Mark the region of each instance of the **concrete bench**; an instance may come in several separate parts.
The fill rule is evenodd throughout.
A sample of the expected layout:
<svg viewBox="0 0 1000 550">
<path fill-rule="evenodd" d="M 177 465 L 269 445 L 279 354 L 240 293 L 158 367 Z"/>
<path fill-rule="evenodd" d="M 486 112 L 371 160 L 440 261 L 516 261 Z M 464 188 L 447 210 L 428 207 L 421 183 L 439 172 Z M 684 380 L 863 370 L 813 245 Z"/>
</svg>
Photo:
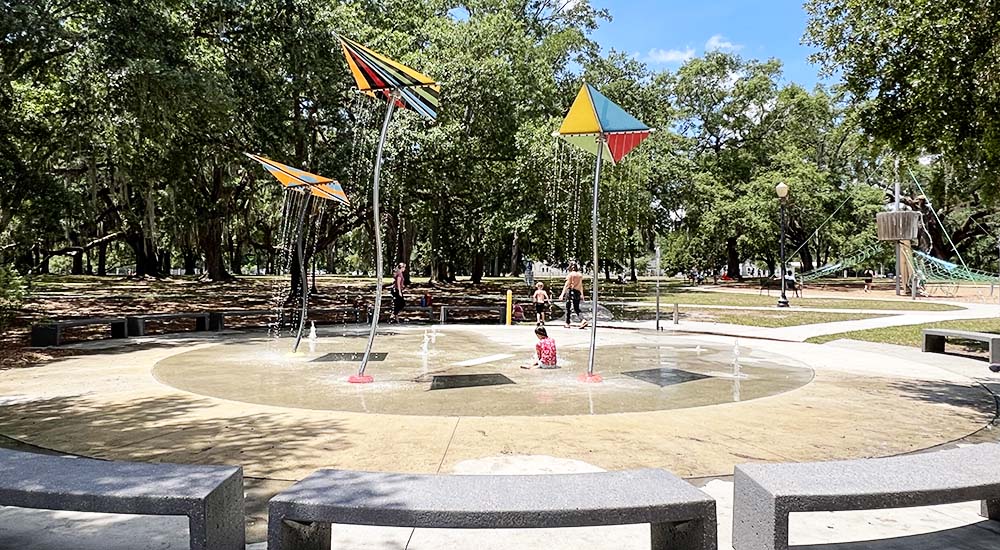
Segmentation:
<svg viewBox="0 0 1000 550">
<path fill-rule="evenodd" d="M 393 474 L 320 469 L 269 501 L 268 550 L 330 550 L 331 523 L 422 528 L 552 528 L 650 523 L 653 550 L 716 550 L 716 507 L 712 497 L 663 469 L 580 474 L 521 476 L 465 476 Z"/>
<path fill-rule="evenodd" d="M 229 311 L 215 311 L 209 312 L 209 330 L 217 332 L 225 329 L 225 317 L 257 317 L 274 316 L 277 312 L 274 310 L 231 310 Z"/>
<path fill-rule="evenodd" d="M 1000 334 L 986 333 L 960 330 L 938 329 L 923 329 L 923 352 L 944 353 L 946 340 L 950 338 L 979 341 L 987 343 L 989 347 L 989 351 L 991 370 L 997 365 L 996 369 L 1000 371 Z"/>
<path fill-rule="evenodd" d="M 788 525 L 790 512 L 862 510 L 933 505 L 982 500 L 983 516 L 1000 521 L 1000 445 L 989 443 L 958 449 L 887 458 L 808 463 L 746 464 L 736 466 L 734 476 L 733 546 L 735 550 L 786 550 L 788 546 Z"/>
<path fill-rule="evenodd" d="M 186 313 L 169 313 L 126 316 L 128 336 L 144 336 L 146 333 L 146 323 L 149 321 L 160 321 L 178 319 L 193 318 L 196 322 L 195 331 L 207 331 L 209 323 L 209 313 L 205 312 L 190 312 Z"/>
<path fill-rule="evenodd" d="M 31 333 L 31 346 L 35 347 L 56 346 L 61 345 L 63 338 L 63 329 L 69 327 L 109 324 L 112 338 L 124 338 L 128 336 L 127 326 L 125 317 L 118 318 L 85 318 L 67 319 L 33 325 Z"/>
<path fill-rule="evenodd" d="M 417 306 L 408 303 L 403 307 L 403 311 L 400 312 L 401 315 L 409 311 L 421 311 L 427 314 L 427 320 L 433 323 L 434 321 L 434 308 L 431 306 Z M 392 313 L 392 299 L 382 301 L 382 310 Z M 371 319 L 371 316 L 375 314 L 375 310 L 374 306 L 368 306 L 368 318 Z"/>
<path fill-rule="evenodd" d="M 444 325 L 447 321 L 449 311 L 482 311 L 497 312 L 499 315 L 499 323 L 502 324 L 505 322 L 505 306 L 476 306 L 454 305 L 440 305 L 439 322 Z"/>
<path fill-rule="evenodd" d="M 0 505 L 27 508 L 89 512 L 155 515 L 183 515 L 189 518 L 190 546 L 191 550 L 242 550 L 246 547 L 243 511 L 244 501 L 242 469 L 238 467 L 135 463 L 54 456 L 0 449 Z"/>
</svg>

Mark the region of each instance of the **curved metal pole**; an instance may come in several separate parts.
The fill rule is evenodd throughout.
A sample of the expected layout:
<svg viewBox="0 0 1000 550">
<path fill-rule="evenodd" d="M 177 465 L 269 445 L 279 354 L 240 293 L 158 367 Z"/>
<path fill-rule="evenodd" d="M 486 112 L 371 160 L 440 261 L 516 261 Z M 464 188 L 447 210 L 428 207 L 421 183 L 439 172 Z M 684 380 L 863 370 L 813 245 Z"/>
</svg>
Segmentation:
<svg viewBox="0 0 1000 550">
<path fill-rule="evenodd" d="M 382 293 L 382 257 L 379 196 L 379 187 L 384 145 L 391 117 L 399 96 L 398 91 L 394 91 L 390 97 L 381 131 L 374 170 L 373 189 L 373 209 L 375 244 L 376 270 L 376 286 L 374 310 L 367 345 L 356 378 L 361 379 L 364 375 L 371 352 L 377 329 L 380 313 Z"/>
<path fill-rule="evenodd" d="M 598 216 L 599 184 L 605 136 L 602 134 L 597 138 L 598 144 L 593 189 L 592 234 L 593 269 L 592 294 L 592 312 L 588 367 L 587 375 L 588 379 L 593 378 L 595 356 L 598 302 L 599 263 L 598 256 Z"/>
<path fill-rule="evenodd" d="M 304 324 L 307 313 L 308 299 L 308 295 L 307 291 L 308 285 L 305 261 L 303 250 L 303 230 L 305 217 L 311 198 L 312 194 L 307 194 L 303 200 L 303 205 L 300 211 L 299 216 L 297 234 L 297 250 L 299 261 L 302 298 L 299 327 L 292 353 L 296 353 L 301 341 L 304 328 Z"/>
</svg>

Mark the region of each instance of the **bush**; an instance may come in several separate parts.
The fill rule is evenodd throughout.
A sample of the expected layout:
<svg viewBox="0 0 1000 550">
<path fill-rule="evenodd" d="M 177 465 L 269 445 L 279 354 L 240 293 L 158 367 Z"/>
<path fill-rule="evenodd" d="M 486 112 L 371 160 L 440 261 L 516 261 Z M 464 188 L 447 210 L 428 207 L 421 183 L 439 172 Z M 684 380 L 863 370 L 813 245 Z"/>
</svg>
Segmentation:
<svg viewBox="0 0 1000 550">
<path fill-rule="evenodd" d="M 27 295 L 27 289 L 24 279 L 15 271 L 8 267 L 0 267 L 0 329 L 5 328 L 15 315 L 21 308 Z"/>
</svg>

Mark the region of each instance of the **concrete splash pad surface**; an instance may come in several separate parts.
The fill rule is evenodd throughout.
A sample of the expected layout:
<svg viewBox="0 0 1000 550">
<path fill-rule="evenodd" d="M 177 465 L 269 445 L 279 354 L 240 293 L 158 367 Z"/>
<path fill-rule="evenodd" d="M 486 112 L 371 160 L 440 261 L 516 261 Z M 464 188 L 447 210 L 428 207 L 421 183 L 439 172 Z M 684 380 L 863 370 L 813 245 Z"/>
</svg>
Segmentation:
<svg viewBox="0 0 1000 550">
<path fill-rule="evenodd" d="M 890 355 L 810 344 L 741 340 L 741 357 L 752 360 L 779 357 L 807 365 L 816 375 L 804 386 L 752 400 L 732 402 L 732 396 L 715 405 L 625 413 L 535 416 L 423 415 L 379 414 L 270 405 L 225 399 L 183 391 L 155 379 L 156 365 L 180 354 L 249 343 L 247 334 L 181 335 L 82 345 L 87 354 L 31 368 L 4 371 L 0 377 L 0 434 L 49 449 L 106 459 L 243 465 L 246 476 L 292 480 L 324 467 L 379 471 L 447 473 L 464 461 L 500 456 L 539 455 L 578 460 L 609 470 L 657 466 L 687 476 L 731 475 L 734 464 L 752 461 L 800 461 L 885 456 L 923 449 L 964 437 L 992 421 L 995 410 L 992 396 L 969 378 Z M 444 327 L 441 332 L 473 330 L 486 339 L 480 357 L 495 355 L 494 344 L 518 362 L 531 356 L 533 345 L 532 327 Z M 688 349 L 691 337 L 643 331 L 602 329 L 598 333 L 599 350 L 664 346 Z M 572 362 L 574 346 L 585 350 L 587 331 L 550 327 L 563 355 Z M 718 350 L 721 366 L 732 357 L 733 338 L 705 336 L 697 338 L 695 348 Z M 548 376 L 554 373 L 503 367 L 513 381 L 520 376 Z M 378 381 L 392 371 L 375 361 L 370 368 Z M 465 392 L 471 388 L 433 390 L 424 382 L 423 393 Z M 419 354 L 423 328 L 415 331 L 413 353 Z M 314 385 L 299 385 L 299 393 L 319 393 Z M 345 377 L 356 364 L 335 367 Z M 692 386 L 706 381 L 701 379 L 673 385 Z M 567 367 L 566 374 L 577 374 L 580 369 Z"/>
<path fill-rule="evenodd" d="M 360 385 L 347 383 L 347 377 L 356 371 L 364 334 L 350 331 L 321 332 L 321 338 L 292 356 L 287 341 L 259 338 L 230 342 L 173 355 L 158 362 L 152 371 L 157 381 L 191 393 L 236 401 L 276 406 L 366 413 L 443 416 L 549 416 L 642 412 L 703 406 L 751 400 L 790 391 L 809 383 L 814 373 L 801 362 L 743 345 L 739 348 L 740 368 L 734 375 L 735 346 L 707 342 L 691 337 L 674 337 L 666 341 L 627 345 L 605 345 L 599 348 L 596 361 L 605 383 L 581 384 L 576 379 L 587 363 L 587 346 L 575 343 L 559 347 L 560 369 L 521 369 L 532 360 L 532 349 L 493 340 L 470 328 L 449 330 L 403 329 L 381 334 L 374 347 L 379 360 L 370 362 L 367 373 L 375 375 L 376 383 Z"/>
</svg>

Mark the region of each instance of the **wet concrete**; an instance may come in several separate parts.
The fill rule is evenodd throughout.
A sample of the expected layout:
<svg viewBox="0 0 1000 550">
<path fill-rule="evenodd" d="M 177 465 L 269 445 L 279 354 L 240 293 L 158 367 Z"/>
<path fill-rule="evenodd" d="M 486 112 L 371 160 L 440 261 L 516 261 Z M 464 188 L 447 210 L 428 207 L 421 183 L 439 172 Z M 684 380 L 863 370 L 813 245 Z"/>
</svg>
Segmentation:
<svg viewBox="0 0 1000 550">
<path fill-rule="evenodd" d="M 516 346 L 492 340 L 473 330 L 401 329 L 383 335 L 375 343 L 379 361 L 369 363 L 368 373 L 375 375 L 376 383 L 364 385 L 349 384 L 346 378 L 357 370 L 357 353 L 366 343 L 361 333 L 340 330 L 326 333 L 298 354 L 290 354 L 287 341 L 257 338 L 219 344 L 174 355 L 158 362 L 152 371 L 157 381 L 199 395 L 270 406 L 387 414 L 444 416 L 547 416 L 604 414 L 678 409 L 752 400 L 787 392 L 809 383 L 814 372 L 799 361 L 743 345 L 740 349 L 689 337 L 674 337 L 658 343 L 600 346 L 595 361 L 605 382 L 585 385 L 576 379 L 588 362 L 587 344 L 569 341 L 559 348 L 559 369 L 520 369 L 532 361 L 532 340 Z M 740 367 L 733 368 L 738 353 Z"/>
</svg>

